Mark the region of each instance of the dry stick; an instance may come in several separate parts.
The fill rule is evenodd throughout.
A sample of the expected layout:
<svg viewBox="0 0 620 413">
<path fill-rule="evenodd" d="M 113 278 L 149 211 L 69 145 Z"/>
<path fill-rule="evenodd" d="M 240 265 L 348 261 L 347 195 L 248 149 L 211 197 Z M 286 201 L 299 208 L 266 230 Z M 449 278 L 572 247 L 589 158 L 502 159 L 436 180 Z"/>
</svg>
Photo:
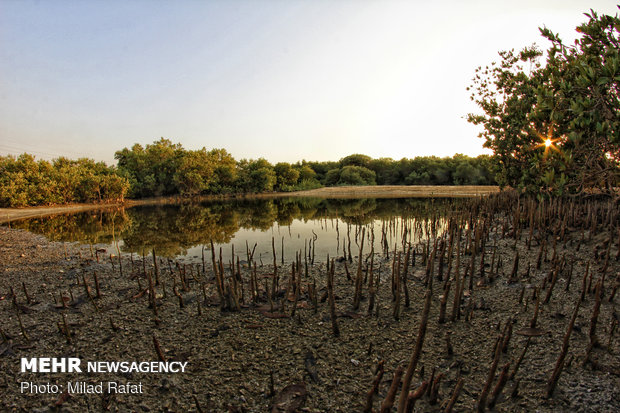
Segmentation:
<svg viewBox="0 0 620 413">
<path fill-rule="evenodd" d="M 508 345 L 512 335 L 512 317 L 509 317 L 506 324 L 503 334 L 503 338 L 502 347 L 501 349 L 503 353 L 507 353 Z"/>
<path fill-rule="evenodd" d="M 541 244 L 537 258 L 536 267 L 536 269 L 540 269 L 541 267 L 543 256 L 543 254 L 545 250 L 546 244 L 546 240 L 543 240 L 543 242 Z"/>
<path fill-rule="evenodd" d="M 99 281 L 96 270 L 93 275 L 94 278 L 96 290 L 96 296 L 97 298 L 101 298 L 100 284 Z"/>
<path fill-rule="evenodd" d="M 450 358 L 454 353 L 453 348 L 451 342 L 451 331 L 447 331 L 446 334 L 445 338 L 446 342 L 447 354 Z"/>
<path fill-rule="evenodd" d="M 334 270 L 335 266 L 334 263 L 334 259 L 332 259 L 331 266 L 328 270 L 327 285 L 329 301 L 330 312 L 330 316 L 332 323 L 332 329 L 334 336 L 339 337 L 340 333 L 337 320 L 336 313 L 335 305 L 334 288 Z M 329 260 L 328 262 L 328 268 L 329 266 Z"/>
<path fill-rule="evenodd" d="M 63 330 L 67 339 L 67 343 L 71 343 L 71 334 L 69 329 L 69 325 L 67 322 L 65 314 L 63 312 L 62 316 L 63 326 Z"/>
<path fill-rule="evenodd" d="M 513 267 L 509 278 L 509 283 L 516 282 L 518 272 L 519 264 L 519 252 L 517 251 L 515 255 Z"/>
<path fill-rule="evenodd" d="M 111 327 L 114 332 L 119 331 L 120 329 L 113 321 L 111 315 L 109 318 L 110 327 Z"/>
<path fill-rule="evenodd" d="M 201 248 L 201 253 L 202 267 L 202 271 L 203 277 L 206 273 L 206 269 L 205 254 L 205 245 L 203 244 Z M 247 247 L 247 239 L 246 241 L 246 249 Z M 248 260 L 248 264 L 250 262 L 249 258 Z"/>
<path fill-rule="evenodd" d="M 394 376 L 392 382 L 385 399 L 381 405 L 380 409 L 380 413 L 390 413 L 395 400 L 396 393 L 398 389 L 400 383 L 403 370 L 402 366 L 398 366 L 394 373 Z"/>
<path fill-rule="evenodd" d="M 360 305 L 363 281 L 362 276 L 363 251 L 365 235 L 365 226 L 362 230 L 362 235 L 359 252 L 358 259 L 358 266 L 355 283 L 355 291 L 353 305 L 353 310 L 358 310 Z"/>
<path fill-rule="evenodd" d="M 196 407 L 198 413 L 203 413 L 204 411 L 201 407 L 197 398 L 196 395 L 193 395 L 193 399 L 195 403 Z"/>
<path fill-rule="evenodd" d="M 382 378 L 384 374 L 384 360 L 381 360 L 377 368 L 377 373 L 374 380 L 371 388 L 367 394 L 365 406 L 363 412 L 366 413 L 372 413 L 373 396 L 378 392 L 378 388 Z"/>
<path fill-rule="evenodd" d="M 410 299 L 408 287 L 407 283 L 408 273 L 408 268 L 410 259 L 411 251 L 411 245 L 409 245 L 407 251 L 405 258 L 403 270 L 403 275 L 401 276 L 403 284 L 403 287 L 405 299 L 405 305 L 404 303 L 405 308 L 409 308 L 410 306 Z"/>
<path fill-rule="evenodd" d="M 486 404 L 486 400 L 493 381 L 499 360 L 501 349 L 502 337 L 500 336 L 496 339 L 495 350 L 493 361 L 487 377 L 487 380 L 478 400 L 477 405 L 477 412 L 484 412 Z"/>
<path fill-rule="evenodd" d="M 163 362 L 167 361 L 166 360 L 165 356 L 162 351 L 159 343 L 155 335 L 153 334 L 152 338 L 155 350 L 157 354 L 159 361 Z"/>
<path fill-rule="evenodd" d="M 427 289 L 425 296 L 425 302 L 420 325 L 418 331 L 418 335 L 415 347 L 410 359 L 403 382 L 403 384 L 399 399 L 398 408 L 398 413 L 404 413 L 406 408 L 409 390 L 415 369 L 419 359 L 421 352 L 426 332 L 428 321 L 428 317 L 431 305 L 432 291 L 431 289 Z"/>
<path fill-rule="evenodd" d="M 374 231 L 371 246 L 371 253 L 369 272 L 369 296 L 368 311 L 368 315 L 371 315 L 375 302 L 375 298 L 376 290 L 374 280 L 373 270 L 374 264 Z M 346 265 L 346 260 L 345 263 Z"/>
<path fill-rule="evenodd" d="M 534 314 L 530 322 L 530 326 L 531 328 L 535 328 L 536 326 L 540 303 L 540 292 L 538 288 L 538 287 L 534 290 L 536 294 L 536 302 Z"/>
<path fill-rule="evenodd" d="M 455 292 L 452 311 L 451 320 L 453 322 L 457 320 L 457 316 L 460 312 L 460 304 L 462 289 L 462 283 L 460 279 L 460 229 L 459 231 L 459 235 L 457 235 L 457 250 L 456 254 L 455 279 Z"/>
<path fill-rule="evenodd" d="M 580 298 L 580 301 L 583 301 L 585 299 L 586 289 L 586 284 L 588 276 L 589 270 L 589 261 L 587 261 L 586 265 L 586 269 L 582 282 L 582 290 Z"/>
<path fill-rule="evenodd" d="M 295 316 L 296 309 L 300 294 L 301 286 L 301 271 L 298 271 L 297 277 L 295 277 L 295 270 L 294 272 L 295 265 L 293 265 L 292 275 L 293 279 L 292 282 L 294 289 L 295 287 L 295 292 L 294 299 L 291 312 L 291 318 Z"/>
<path fill-rule="evenodd" d="M 275 248 L 275 241 L 273 236 L 272 238 L 272 243 L 273 265 L 273 277 L 272 282 L 271 295 L 272 299 L 275 298 L 276 294 L 278 281 L 277 260 Z"/>
<path fill-rule="evenodd" d="M 153 310 L 156 322 L 158 321 L 158 316 L 155 291 L 151 274 L 151 272 L 148 272 L 147 280 L 148 280 L 149 303 Z"/>
<path fill-rule="evenodd" d="M 445 318 L 447 301 L 449 293 L 451 286 L 451 282 L 448 281 L 445 285 L 445 289 L 442 296 L 440 304 L 440 310 L 438 322 L 442 325 L 445 321 Z"/>
<path fill-rule="evenodd" d="M 446 243 L 442 237 L 440 244 L 440 250 L 438 266 L 438 270 L 437 275 L 438 273 L 438 280 L 441 281 L 443 280 L 443 271 L 444 263 L 445 249 Z"/>
<path fill-rule="evenodd" d="M 146 272 L 146 257 L 144 249 L 142 252 L 143 257 L 142 258 L 143 274 L 146 279 L 147 270 Z"/>
<path fill-rule="evenodd" d="M 181 309 L 184 308 L 184 301 L 182 296 L 178 291 L 176 287 L 176 285 L 174 285 L 173 288 L 173 292 L 177 297 L 179 301 L 179 306 Z"/>
<path fill-rule="evenodd" d="M 547 398 L 551 397 L 553 393 L 558 380 L 564 365 L 564 362 L 568 351 L 569 345 L 569 341 L 573 328 L 579 309 L 582 300 L 578 300 L 575 306 L 575 309 L 572 316 L 570 321 L 563 341 L 562 350 L 559 356 L 552 374 L 547 385 L 546 394 Z"/>
<path fill-rule="evenodd" d="M 565 291 L 569 291 L 573 273 L 574 265 L 574 261 L 572 261 L 570 267 L 566 283 Z"/>
<path fill-rule="evenodd" d="M 430 390 L 429 403 L 431 405 L 436 405 L 439 394 L 439 391 L 440 383 L 445 374 L 441 373 L 437 375 L 435 379 L 432 383 Z"/>
<path fill-rule="evenodd" d="M 155 250 L 153 247 L 152 251 L 152 255 L 154 267 L 155 283 L 155 285 L 159 285 L 159 270 Z"/>
<path fill-rule="evenodd" d="M 595 302 L 590 322 L 589 335 L 589 342 L 584 360 L 584 366 L 590 359 L 590 355 L 593 348 L 598 345 L 598 340 L 596 336 L 596 330 L 597 322 L 600 311 L 602 282 L 600 281 L 596 285 Z"/>
<path fill-rule="evenodd" d="M 210 240 L 211 253 L 212 257 L 212 262 L 215 279 L 217 290 L 221 308 L 224 308 L 223 283 L 222 280 L 222 276 L 220 276 L 218 269 L 216 256 L 215 253 L 214 245 L 212 240 Z"/>
<path fill-rule="evenodd" d="M 518 302 L 519 306 L 520 305 L 524 302 L 523 301 L 525 290 L 525 285 L 523 285 L 520 292 Z"/>
<path fill-rule="evenodd" d="M 400 264 L 401 254 L 399 251 L 395 256 L 395 265 L 393 268 L 394 279 L 395 295 L 394 305 L 393 312 L 393 316 L 395 320 L 399 320 L 401 307 L 400 305 L 401 299 Z"/>
<path fill-rule="evenodd" d="M 427 398 L 429 397 L 431 392 L 432 386 L 432 384 L 435 378 L 436 367 L 433 367 L 432 371 L 431 372 L 430 379 L 428 380 L 429 384 L 429 387 L 427 388 L 426 393 Z M 423 377 L 423 372 L 421 372 L 420 376 Z"/>
<path fill-rule="evenodd" d="M 22 286 L 26 299 L 27 303 L 30 304 L 31 304 L 32 301 L 30 296 L 29 296 L 28 292 L 26 288 L 25 282 L 22 282 Z"/>
<path fill-rule="evenodd" d="M 488 407 L 492 409 L 495 405 L 499 396 L 501 393 L 507 381 L 509 368 L 510 368 L 510 362 L 508 362 L 503 368 L 500 374 L 499 379 L 491 395 L 491 399 L 489 400 Z"/>
<path fill-rule="evenodd" d="M 445 412 L 446 413 L 451 413 L 454 406 L 457 400 L 461 390 L 463 386 L 463 380 L 460 376 L 456 384 L 451 397 L 446 407 Z"/>
<path fill-rule="evenodd" d="M 90 287 L 87 285 L 84 274 L 83 276 L 82 274 L 83 285 L 86 293 L 96 312 L 99 312 L 99 309 L 90 291 Z M 79 283 L 79 278 L 78 281 Z"/>
<path fill-rule="evenodd" d="M 609 297 L 608 302 L 613 302 L 618 289 L 620 286 L 620 273 L 616 278 L 612 292 Z"/>
<path fill-rule="evenodd" d="M 19 327 L 20 325 L 20 330 L 24 338 L 27 342 L 30 342 L 30 338 L 28 334 L 27 333 L 22 321 L 20 314 L 20 310 L 18 306 L 14 305 L 15 311 L 16 309 L 16 314 L 18 319 Z"/>
<path fill-rule="evenodd" d="M 116 246 L 117 251 L 118 255 L 119 267 L 120 276 L 123 277 L 122 257 L 122 255 L 117 241 Z"/>
<path fill-rule="evenodd" d="M 543 304 L 547 304 L 549 301 L 551 297 L 552 291 L 556 283 L 559 271 L 557 267 L 555 268 L 554 268 L 550 286 L 549 287 L 547 291 L 547 293 L 544 300 L 543 299 Z"/>
<path fill-rule="evenodd" d="M 429 387 L 430 383 L 427 381 L 423 381 L 418 388 L 414 391 L 409 393 L 407 400 L 407 404 L 406 413 L 413 413 L 414 408 L 416 403 L 426 392 Z"/>
<path fill-rule="evenodd" d="M 351 277 L 348 266 L 346 260 L 342 263 L 344 263 L 344 267 L 346 276 L 348 281 L 351 282 L 353 282 L 353 279 Z"/>
<path fill-rule="evenodd" d="M 509 377 L 510 380 L 513 380 L 516 374 L 525 355 L 531 341 L 531 337 L 528 337 L 524 346 L 523 350 L 515 363 L 514 368 L 512 372 Z"/>
<path fill-rule="evenodd" d="M 494 240 L 493 250 L 490 268 L 489 277 L 489 281 L 492 283 L 494 280 L 496 274 L 494 269 L 496 260 L 497 248 L 497 239 Z"/>
<path fill-rule="evenodd" d="M 259 290 L 260 292 L 260 286 L 258 281 L 257 268 L 257 264 L 254 260 L 253 263 L 253 271 L 254 281 L 255 285 L 256 301 L 258 300 Z M 265 289 L 265 293 L 268 294 L 266 287 Z"/>
</svg>

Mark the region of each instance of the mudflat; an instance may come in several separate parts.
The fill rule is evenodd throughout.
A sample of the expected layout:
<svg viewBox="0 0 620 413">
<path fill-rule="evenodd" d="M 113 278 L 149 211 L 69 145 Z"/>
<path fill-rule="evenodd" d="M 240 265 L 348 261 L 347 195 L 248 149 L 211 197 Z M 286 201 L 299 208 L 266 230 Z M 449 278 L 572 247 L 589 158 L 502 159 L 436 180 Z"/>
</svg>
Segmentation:
<svg viewBox="0 0 620 413">
<path fill-rule="evenodd" d="M 473 411 L 487 388 L 484 410 L 492 400 L 498 411 L 580 411 L 615 412 L 620 410 L 620 340 L 618 332 L 618 287 L 620 270 L 617 208 L 610 202 L 557 201 L 544 203 L 502 196 L 472 201 L 470 209 L 456 213 L 447 228 L 430 222 L 431 240 L 420 237 L 424 222 L 410 228 L 412 250 L 400 248 L 371 252 L 354 243 L 352 257 L 333 257 L 334 290 L 328 291 L 326 260 L 306 261 L 258 265 L 220 263 L 208 254 L 205 262 L 137 256 L 76 243 L 58 243 L 19 229 L 0 228 L 0 313 L 2 336 L 0 347 L 0 411 L 84 411 L 95 406 L 114 411 L 286 411 L 337 412 L 363 411 L 369 405 L 376 411 L 388 397 L 395 371 L 408 365 L 419 337 L 425 294 L 430 291 L 431 299 L 425 338 L 411 384 L 412 392 L 427 383 L 430 389 L 415 405 L 423 411 L 445 411 L 459 382 L 463 386 L 455 397 L 454 411 Z M 67 357 L 89 362 L 187 362 L 184 373 L 20 373 L 20 359 L 34 357 Z M 554 391 L 549 398 L 546 391 L 564 346 L 567 350 Z M 103 389 L 131 387 L 137 391 L 95 393 L 100 383 Z M 360 306 L 353 307 L 358 274 L 362 284 Z M 20 392 L 21 382 L 29 389 L 59 389 L 38 394 Z M 67 393 L 69 381 L 73 388 L 94 389 L 92 393 Z M 362 240 L 361 227 L 351 232 L 351 240 Z M 395 223 L 385 231 L 403 231 Z M 338 323 L 339 335 L 334 334 L 333 320 Z M 573 316 L 572 330 L 565 342 Z"/>
</svg>

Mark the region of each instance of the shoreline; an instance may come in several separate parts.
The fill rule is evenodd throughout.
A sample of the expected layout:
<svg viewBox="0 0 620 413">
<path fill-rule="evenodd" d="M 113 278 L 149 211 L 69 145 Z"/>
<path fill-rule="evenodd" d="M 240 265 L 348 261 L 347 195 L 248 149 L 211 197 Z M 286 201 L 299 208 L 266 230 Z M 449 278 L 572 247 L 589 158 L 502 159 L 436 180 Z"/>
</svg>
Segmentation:
<svg viewBox="0 0 620 413">
<path fill-rule="evenodd" d="M 142 205 L 173 204 L 196 200 L 201 201 L 239 199 L 255 199 L 293 197 L 344 198 L 398 198 L 421 197 L 466 197 L 483 196 L 499 192 L 499 187 L 495 186 L 407 186 L 387 185 L 385 186 L 349 186 L 327 187 L 310 190 L 291 192 L 282 192 L 247 194 L 216 195 L 193 198 L 184 198 L 179 196 L 152 198 L 133 200 L 129 199 L 122 202 L 103 204 L 72 204 L 53 206 L 41 206 L 18 208 L 0 208 L 0 224 L 2 224 L 21 219 L 35 218 L 93 210 L 101 210 L 119 208 L 129 208 Z"/>
</svg>

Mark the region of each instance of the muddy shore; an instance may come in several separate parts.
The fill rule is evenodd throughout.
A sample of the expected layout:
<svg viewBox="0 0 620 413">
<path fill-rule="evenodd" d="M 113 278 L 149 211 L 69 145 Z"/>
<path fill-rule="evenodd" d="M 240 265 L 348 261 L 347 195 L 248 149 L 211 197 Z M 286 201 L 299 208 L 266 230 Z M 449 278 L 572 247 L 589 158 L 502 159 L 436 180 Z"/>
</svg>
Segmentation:
<svg viewBox="0 0 620 413">
<path fill-rule="evenodd" d="M 206 261 L 159 261 L 156 269 L 152 257 L 119 256 L 117 251 L 91 249 L 88 245 L 57 243 L 27 232 L 1 227 L 0 232 L 0 315 L 3 338 L 0 348 L 0 411 L 151 411 L 258 412 L 281 411 L 299 401 L 298 411 L 337 412 L 362 411 L 378 367 L 383 360 L 385 373 L 373 398 L 373 408 L 378 411 L 398 366 L 406 367 L 415 344 L 424 300 L 427 267 L 423 262 L 424 241 L 412 243 L 418 252 L 415 262 L 410 262 L 407 279 L 410 307 L 402 305 L 399 320 L 395 319 L 390 277 L 395 252 L 374 251 L 374 270 L 381 278 L 374 311 L 368 316 L 368 290 L 364 287 L 360 309 L 352 310 L 353 285 L 346 272 L 355 277 L 358 259 L 335 261 L 335 306 L 341 336 L 334 337 L 326 291 L 326 263 L 318 259 L 301 277 L 295 315 L 291 315 L 296 298 L 286 293 L 293 263 L 278 264 L 281 282 L 275 302 L 270 306 L 264 286 L 269 286 L 274 272 L 273 265 L 257 266 L 259 298 L 253 302 L 250 295 L 251 268 L 240 264 L 243 293 L 239 311 L 221 310 L 210 256 Z M 417 402 L 415 411 L 443 411 L 459 378 L 464 383 L 453 411 L 473 411 L 488 377 L 498 336 L 505 335 L 508 324 L 513 333 L 499 359 L 493 389 L 505 364 L 510 373 L 529 339 L 530 343 L 513 380 L 508 380 L 494 407 L 496 411 L 515 412 L 537 411 L 620 412 L 620 340 L 617 327 L 618 297 L 609 298 L 620 273 L 618 235 L 600 226 L 591 232 L 568 227 L 561 242 L 541 233 L 529 246 L 527 229 L 511 237 L 510 219 L 500 214 L 489 221 L 489 232 L 482 274 L 478 259 L 471 290 L 466 287 L 460 307 L 461 318 L 438 323 L 444 280 L 440 280 L 438 265 L 432 275 L 434 282 L 428 328 L 412 389 L 438 375 L 436 402 L 430 394 Z M 20 373 L 21 357 L 76 357 L 84 361 L 187 361 L 186 373 Z M 566 362 L 553 396 L 548 399 L 545 389 L 559 355 L 570 318 L 581 295 L 585 273 L 591 275 L 570 339 Z M 142 393 L 66 394 L 67 382 L 141 384 Z M 586 359 L 596 295 L 594 287 L 604 272 L 607 280 L 595 330 L 598 341 Z M 529 328 L 537 301 L 542 301 L 550 287 L 546 280 L 563 259 L 549 301 L 539 305 L 535 334 Z M 39 394 L 19 391 L 21 382 L 64 386 L 64 392 Z M 458 271 L 463 276 L 473 258 L 465 253 L 464 235 Z M 308 290 L 314 281 L 318 294 L 316 311 Z M 454 287 L 447 292 L 448 314 L 452 314 Z M 517 251 L 520 264 L 512 277 Z M 147 288 L 156 275 L 161 283 Z M 548 247 L 540 255 L 542 239 Z M 364 271 L 369 252 L 364 250 Z M 452 269 L 452 283 L 456 272 L 456 260 Z M 226 278 L 231 273 L 225 262 Z"/>
</svg>

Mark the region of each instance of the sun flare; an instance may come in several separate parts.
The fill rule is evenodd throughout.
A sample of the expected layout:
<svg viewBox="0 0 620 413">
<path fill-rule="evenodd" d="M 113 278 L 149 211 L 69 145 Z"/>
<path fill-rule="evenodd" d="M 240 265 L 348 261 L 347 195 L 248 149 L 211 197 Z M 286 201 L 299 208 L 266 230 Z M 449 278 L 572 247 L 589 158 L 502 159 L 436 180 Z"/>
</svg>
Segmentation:
<svg viewBox="0 0 620 413">
<path fill-rule="evenodd" d="M 556 142 L 560 141 L 562 137 L 555 138 L 555 140 L 553 136 L 554 132 L 554 128 L 552 123 L 548 128 L 547 133 L 545 134 L 537 132 L 538 137 L 542 140 L 539 144 L 535 145 L 535 148 L 544 148 L 544 153 L 543 158 L 546 159 L 549 154 L 549 150 L 554 150 L 560 152 L 560 149 L 556 146 Z"/>
</svg>

